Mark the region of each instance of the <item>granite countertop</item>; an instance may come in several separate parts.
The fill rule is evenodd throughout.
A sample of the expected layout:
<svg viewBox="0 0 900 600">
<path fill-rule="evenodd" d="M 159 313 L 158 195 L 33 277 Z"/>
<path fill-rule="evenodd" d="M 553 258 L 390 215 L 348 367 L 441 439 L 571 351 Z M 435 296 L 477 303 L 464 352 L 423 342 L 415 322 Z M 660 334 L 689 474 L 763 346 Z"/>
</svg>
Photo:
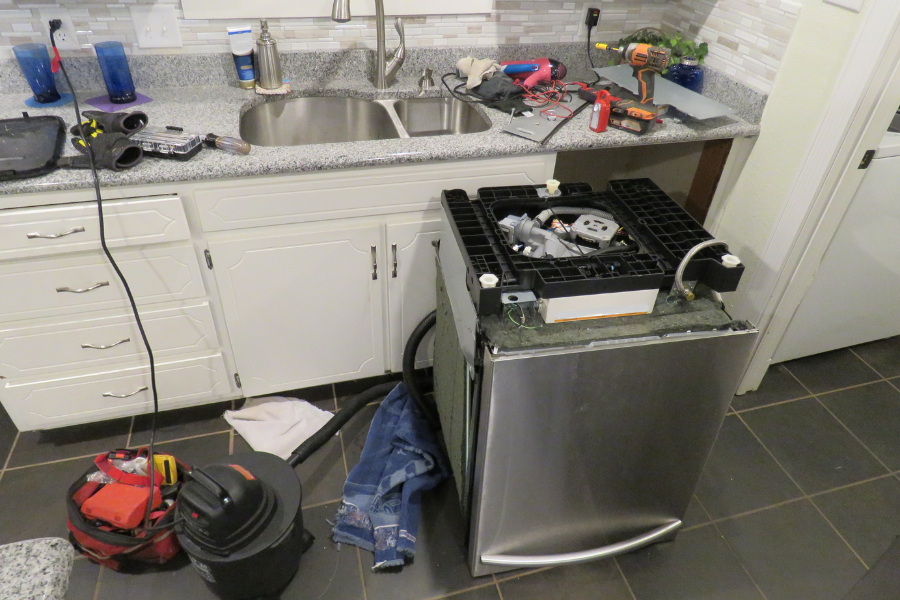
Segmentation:
<svg viewBox="0 0 900 600">
<path fill-rule="evenodd" d="M 493 124 L 490 130 L 473 134 L 281 147 L 254 146 L 249 156 L 238 156 L 207 149 L 187 162 L 148 158 L 135 168 L 121 172 L 101 171 L 101 184 L 105 187 L 204 180 L 443 160 L 495 157 L 574 150 L 733 138 L 759 135 L 759 124 L 739 117 L 717 119 L 712 122 L 678 121 L 668 116 L 650 135 L 638 136 L 611 128 L 601 135 L 588 129 L 589 110 L 585 110 L 563 126 L 543 145 L 500 131 L 509 120 L 508 114 L 478 106 Z M 187 131 L 239 137 L 239 117 L 252 106 L 278 98 L 264 97 L 231 85 L 180 87 L 139 87 L 139 91 L 153 98 L 153 102 L 136 107 L 149 115 L 151 125 L 178 125 Z M 372 99 L 411 97 L 417 94 L 417 78 L 403 78 L 385 92 L 378 92 L 362 77 L 332 80 L 323 86 L 312 81 L 296 83 L 289 97 L 314 96 L 349 96 Z M 90 178 L 85 170 L 61 169 L 41 177 L 0 183 L 0 194 L 35 193 L 91 187 Z M 32 116 L 48 114 L 61 116 L 70 127 L 74 118 L 72 105 L 46 109 L 29 109 L 23 104 L 29 93 L 8 93 L 0 96 L 0 118 L 18 117 L 24 109 Z M 82 110 L 92 109 L 82 101 L 103 93 L 95 90 L 78 94 Z M 65 155 L 76 153 L 67 141 Z M 428 95 L 443 95 L 439 86 Z"/>
</svg>

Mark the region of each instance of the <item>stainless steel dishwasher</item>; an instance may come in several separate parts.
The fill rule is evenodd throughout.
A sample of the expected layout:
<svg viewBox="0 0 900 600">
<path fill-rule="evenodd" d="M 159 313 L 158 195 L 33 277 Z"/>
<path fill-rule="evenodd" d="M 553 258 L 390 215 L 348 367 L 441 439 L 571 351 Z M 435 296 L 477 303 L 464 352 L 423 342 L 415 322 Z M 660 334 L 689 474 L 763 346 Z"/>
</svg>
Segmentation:
<svg viewBox="0 0 900 600">
<path fill-rule="evenodd" d="M 731 320 L 712 291 L 733 291 L 740 278 L 723 249 L 706 248 L 689 264 L 684 276 L 696 297 L 692 302 L 668 292 L 679 262 L 693 245 L 712 237 L 648 180 L 612 182 L 608 191 L 597 193 L 582 185 L 563 186 L 560 196 L 550 198 L 543 187 L 485 188 L 474 200 L 457 191 L 444 192 L 443 225 L 438 255 L 438 318 L 435 348 L 435 393 L 463 512 L 469 519 L 469 566 L 475 576 L 512 569 L 581 562 L 612 556 L 675 537 L 758 332 L 748 323 Z M 543 249 L 533 246 L 528 257 L 512 234 L 505 214 L 538 218 L 547 205 L 564 228 L 569 208 L 595 208 L 629 236 L 620 252 L 588 253 L 584 247 L 573 256 L 533 258 Z M 548 324 L 541 315 L 559 315 L 561 311 L 613 311 L 610 318 L 585 320 L 578 316 Z M 635 293 L 650 294 L 649 305 L 635 315 Z"/>
</svg>

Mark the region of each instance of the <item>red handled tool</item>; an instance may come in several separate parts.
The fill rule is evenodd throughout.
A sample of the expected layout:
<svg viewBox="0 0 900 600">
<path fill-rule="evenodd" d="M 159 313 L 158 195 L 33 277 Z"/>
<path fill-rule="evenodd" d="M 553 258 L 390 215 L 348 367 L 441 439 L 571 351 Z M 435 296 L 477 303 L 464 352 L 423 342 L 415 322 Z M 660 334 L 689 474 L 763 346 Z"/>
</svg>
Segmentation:
<svg viewBox="0 0 900 600">
<path fill-rule="evenodd" d="M 589 127 L 593 132 L 601 133 L 606 131 L 610 115 L 611 107 L 611 94 L 605 90 L 600 90 L 596 95 L 596 99 L 593 106 L 590 121 Z"/>
</svg>

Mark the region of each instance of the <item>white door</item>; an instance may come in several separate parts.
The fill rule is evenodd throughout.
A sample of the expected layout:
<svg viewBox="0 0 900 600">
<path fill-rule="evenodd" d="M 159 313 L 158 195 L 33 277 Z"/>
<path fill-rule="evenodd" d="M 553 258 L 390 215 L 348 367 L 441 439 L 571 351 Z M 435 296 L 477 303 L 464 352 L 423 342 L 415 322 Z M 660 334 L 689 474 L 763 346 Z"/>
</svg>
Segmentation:
<svg viewBox="0 0 900 600">
<path fill-rule="evenodd" d="M 248 396 L 272 393 L 326 383 L 384 373 L 383 344 L 383 315 L 381 279 L 387 271 L 383 263 L 381 226 L 369 222 L 356 225 L 336 226 L 333 222 L 270 228 L 211 237 L 209 245 L 226 321 L 244 394 Z"/>
<path fill-rule="evenodd" d="M 436 254 L 432 243 L 439 239 L 440 220 L 436 213 L 432 213 L 427 217 L 416 222 L 388 223 L 387 228 L 388 261 L 386 272 L 388 277 L 390 348 L 389 354 L 391 369 L 396 372 L 402 371 L 402 353 L 408 337 L 419 322 L 429 313 L 435 309 L 436 303 L 435 289 L 436 271 L 435 260 Z M 429 366 L 433 356 L 433 330 L 423 341 L 419 348 L 417 359 L 417 368 Z"/>
</svg>

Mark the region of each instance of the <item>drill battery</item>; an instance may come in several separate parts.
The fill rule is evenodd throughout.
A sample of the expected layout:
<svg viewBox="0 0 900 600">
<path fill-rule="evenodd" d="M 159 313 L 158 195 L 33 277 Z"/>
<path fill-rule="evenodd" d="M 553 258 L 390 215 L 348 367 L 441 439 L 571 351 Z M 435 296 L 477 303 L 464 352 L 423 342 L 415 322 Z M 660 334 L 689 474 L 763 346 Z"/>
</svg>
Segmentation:
<svg viewBox="0 0 900 600">
<path fill-rule="evenodd" d="M 660 116 L 665 114 L 667 107 L 657 107 L 652 105 L 644 105 L 634 100 L 620 100 L 612 103 L 609 120 L 610 126 L 640 135 L 646 134 L 654 129 Z"/>
</svg>

